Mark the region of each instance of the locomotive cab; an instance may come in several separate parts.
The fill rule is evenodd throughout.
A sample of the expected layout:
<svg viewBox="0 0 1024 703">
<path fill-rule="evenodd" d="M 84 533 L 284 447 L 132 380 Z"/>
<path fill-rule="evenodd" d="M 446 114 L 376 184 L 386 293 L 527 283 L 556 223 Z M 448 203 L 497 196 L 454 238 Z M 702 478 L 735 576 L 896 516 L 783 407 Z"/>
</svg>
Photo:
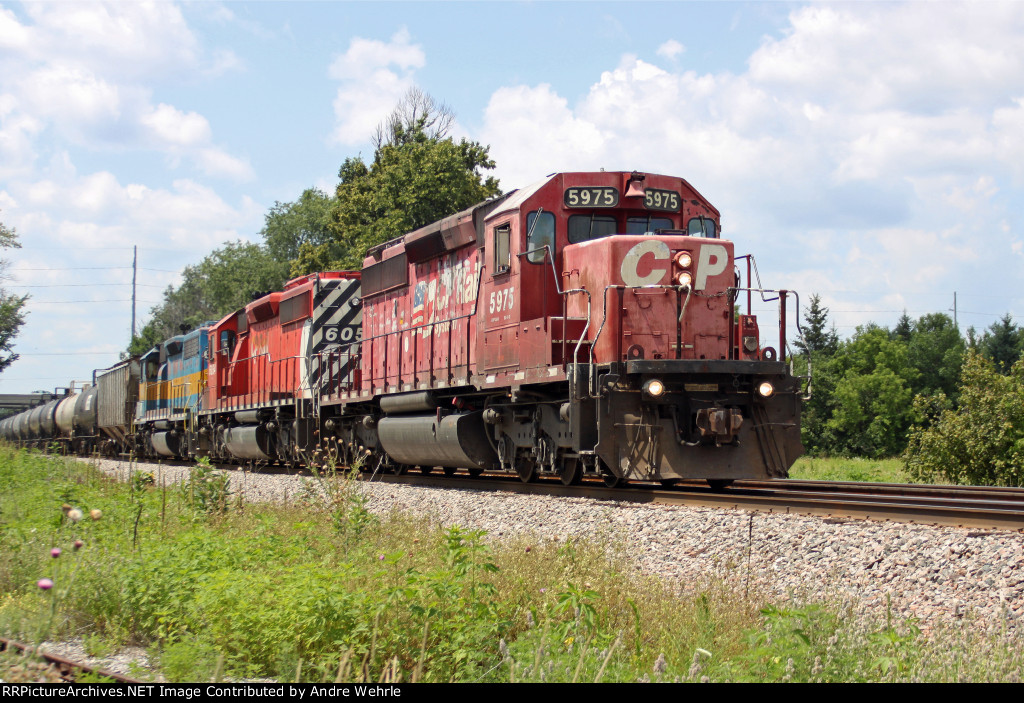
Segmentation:
<svg viewBox="0 0 1024 703">
<path fill-rule="evenodd" d="M 514 469 L 526 480 L 539 471 L 559 471 L 559 466 L 583 464 L 613 483 L 622 480 L 672 481 L 700 477 L 719 484 L 738 478 L 783 477 L 802 450 L 799 438 L 800 389 L 782 361 L 764 360 L 755 316 L 734 314 L 738 283 L 733 242 L 720 238 L 720 213 L 684 180 L 647 173 L 561 173 L 513 195 L 490 214 L 485 223 L 478 358 L 487 383 L 510 385 L 512 402 L 496 406 L 490 416 L 501 466 Z M 566 378 L 569 401 L 558 406 L 516 401 L 537 394 L 537 383 Z"/>
</svg>

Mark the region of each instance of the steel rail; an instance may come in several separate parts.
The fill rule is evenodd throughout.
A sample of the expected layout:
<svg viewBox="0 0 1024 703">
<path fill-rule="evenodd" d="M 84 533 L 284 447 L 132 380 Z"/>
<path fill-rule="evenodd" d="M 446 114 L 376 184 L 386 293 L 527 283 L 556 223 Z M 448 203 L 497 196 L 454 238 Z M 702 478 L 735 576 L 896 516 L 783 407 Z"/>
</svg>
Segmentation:
<svg viewBox="0 0 1024 703">
<path fill-rule="evenodd" d="M 414 484 L 464 490 L 493 491 L 589 498 L 604 501 L 709 507 L 849 519 L 862 519 L 971 528 L 1024 531 L 1024 488 L 972 486 L 949 486 L 785 479 L 759 481 L 738 479 L 725 491 L 713 491 L 705 481 L 684 480 L 669 488 L 653 483 L 635 483 L 609 489 L 598 479 L 588 479 L 578 486 L 564 486 L 557 478 L 543 477 L 533 483 L 524 483 L 514 474 L 487 473 L 471 478 L 465 469 L 445 477 L 438 468 L 427 474 L 415 469 L 401 475 L 381 471 L 359 474 L 359 480 Z M 267 465 L 257 469 L 254 473 L 291 474 L 297 471 L 292 467 Z M 191 466 L 192 462 L 163 460 L 162 465 Z M 219 464 L 215 467 L 234 472 L 241 467 L 228 464 Z"/>
<path fill-rule="evenodd" d="M 91 673 L 104 678 L 108 678 L 117 683 L 140 684 L 150 683 L 114 672 L 71 660 L 62 656 L 50 653 L 42 649 L 34 655 L 50 664 L 54 665 L 62 678 L 67 682 L 74 683 L 82 673 Z M 30 653 L 34 648 L 29 645 L 5 638 L 0 637 L 0 651 L 12 650 L 24 653 Z"/>
<path fill-rule="evenodd" d="M 398 476 L 391 474 L 378 474 L 371 480 L 400 483 L 416 483 L 463 490 L 481 490 L 591 498 L 608 501 L 721 508 L 844 519 L 860 519 L 970 528 L 1009 530 L 1024 532 L 1024 489 L 991 489 L 984 487 L 949 487 L 944 494 L 941 487 L 880 484 L 868 485 L 849 482 L 808 482 L 784 480 L 761 482 L 738 482 L 725 491 L 714 491 L 698 482 L 686 482 L 670 488 L 652 488 L 651 484 L 608 488 L 596 482 L 577 486 L 564 486 L 556 480 L 543 480 L 526 484 L 515 477 L 488 475 L 469 481 L 462 477 L 443 477 L 438 474 L 409 474 Z"/>
</svg>

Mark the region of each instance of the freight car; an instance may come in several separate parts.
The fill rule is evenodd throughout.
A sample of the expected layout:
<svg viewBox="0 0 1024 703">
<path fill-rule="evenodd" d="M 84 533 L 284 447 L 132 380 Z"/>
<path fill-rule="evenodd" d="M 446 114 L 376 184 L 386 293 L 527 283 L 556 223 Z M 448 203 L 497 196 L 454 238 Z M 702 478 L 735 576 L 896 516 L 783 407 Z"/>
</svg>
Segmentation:
<svg viewBox="0 0 1024 703">
<path fill-rule="evenodd" d="M 50 402 L 0 422 L 0 439 L 23 446 L 45 449 L 56 448 L 63 452 L 84 455 L 98 453 L 111 456 L 131 451 L 134 443 L 133 417 L 139 386 L 139 365 L 137 359 L 127 359 L 107 368 L 94 371 L 91 385 L 85 385 L 76 392 L 71 388 L 63 389 L 62 396 Z"/>
<path fill-rule="evenodd" d="M 141 359 L 142 380 L 134 428 L 117 441 L 142 455 L 212 457 L 221 460 L 300 463 L 322 455 L 373 470 L 431 469 L 515 472 L 524 482 L 546 474 L 571 484 L 590 474 L 612 485 L 625 481 L 674 481 L 698 477 L 720 486 L 738 478 L 783 477 L 800 453 L 800 385 L 785 360 L 787 291 L 779 291 L 779 348 L 763 345 L 758 319 L 750 313 L 750 257 L 744 286 L 733 243 L 721 237 L 720 212 L 683 179 L 655 174 L 604 172 L 556 173 L 529 187 L 477 205 L 368 251 L 361 272 L 328 272 L 294 279 L 281 291 L 261 295 L 243 309 L 165 343 Z M 742 293 L 747 292 L 747 314 L 736 310 Z"/>
</svg>

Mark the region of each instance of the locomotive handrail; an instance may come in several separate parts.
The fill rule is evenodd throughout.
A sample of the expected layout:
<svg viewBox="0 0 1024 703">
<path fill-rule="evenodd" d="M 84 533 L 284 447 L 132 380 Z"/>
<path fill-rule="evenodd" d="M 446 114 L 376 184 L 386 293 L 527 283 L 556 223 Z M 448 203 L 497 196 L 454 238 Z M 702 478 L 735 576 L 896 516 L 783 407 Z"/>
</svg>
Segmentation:
<svg viewBox="0 0 1024 703">
<path fill-rule="evenodd" d="M 483 272 L 486 264 L 481 262 L 475 274 L 476 280 L 476 289 L 473 300 L 473 310 L 468 313 L 426 323 L 393 332 L 387 332 L 347 343 L 344 348 L 358 345 L 359 349 L 356 353 L 362 358 L 362 347 L 365 343 L 380 339 L 385 339 L 391 335 L 400 335 L 406 333 L 412 333 L 441 324 L 452 323 L 460 320 L 474 318 L 477 314 L 479 306 L 480 291 L 482 286 Z M 387 369 L 385 365 L 384 382 L 387 383 Z M 369 382 L 372 389 L 374 379 L 370 377 Z M 343 348 L 339 346 L 335 350 Z"/>
<path fill-rule="evenodd" d="M 783 290 L 735 287 L 727 289 L 734 292 L 760 292 L 763 302 L 770 302 L 774 300 L 780 300 L 781 320 L 780 339 L 781 353 L 785 354 L 789 347 L 788 342 L 785 338 L 785 300 L 790 294 L 796 298 L 796 312 L 795 323 L 799 337 L 804 349 L 807 366 L 806 387 L 802 400 L 809 401 L 812 396 L 812 361 L 809 347 L 807 346 L 800 322 L 800 297 L 798 292 L 790 290 Z M 763 293 L 777 293 L 777 297 L 765 299 Z M 790 353 L 791 368 L 793 355 Z"/>
<path fill-rule="evenodd" d="M 545 245 L 517 254 L 519 258 L 541 250 L 545 251 L 545 260 L 549 262 L 555 284 L 555 292 L 563 297 L 562 305 L 563 331 L 563 356 L 564 360 L 565 334 L 565 321 L 567 317 L 566 303 L 568 294 L 583 292 L 588 296 L 588 304 L 587 321 L 575 346 L 573 356 L 573 364 L 578 365 L 578 353 L 585 339 L 591 323 L 592 301 L 592 296 L 588 289 L 583 288 L 567 289 L 563 291 L 560 284 L 559 276 L 555 267 L 553 251 L 550 245 Z M 591 364 L 593 359 L 591 354 Z"/>
<path fill-rule="evenodd" d="M 752 265 L 754 277 L 757 279 L 758 287 L 740 288 L 736 290 L 745 290 L 749 292 L 761 292 L 762 302 L 770 302 L 779 298 L 778 297 L 770 298 L 765 298 L 763 293 L 779 293 L 779 291 L 768 289 L 763 289 L 760 279 L 759 272 L 757 268 L 756 261 L 752 254 L 735 256 L 736 262 L 740 259 L 747 259 L 748 263 L 748 286 L 751 282 L 750 268 Z M 748 297 L 748 315 L 750 312 L 750 302 Z"/>
</svg>

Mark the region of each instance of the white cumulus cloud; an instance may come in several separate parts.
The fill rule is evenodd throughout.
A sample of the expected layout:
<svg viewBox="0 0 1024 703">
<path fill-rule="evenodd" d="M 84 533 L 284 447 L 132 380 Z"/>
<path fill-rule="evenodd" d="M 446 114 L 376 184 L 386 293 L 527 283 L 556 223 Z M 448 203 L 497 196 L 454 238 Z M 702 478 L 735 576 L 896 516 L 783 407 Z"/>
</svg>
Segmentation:
<svg viewBox="0 0 1024 703">
<path fill-rule="evenodd" d="M 336 122 L 331 138 L 332 143 L 345 145 L 365 142 L 371 137 L 378 124 L 389 115 L 395 105 L 413 84 L 415 71 L 425 65 L 425 55 L 420 45 L 412 44 L 409 32 L 404 28 L 394 34 L 388 42 L 361 38 L 353 39 L 347 51 L 334 59 L 328 70 L 329 77 L 340 82 L 333 104 Z"/>
</svg>

